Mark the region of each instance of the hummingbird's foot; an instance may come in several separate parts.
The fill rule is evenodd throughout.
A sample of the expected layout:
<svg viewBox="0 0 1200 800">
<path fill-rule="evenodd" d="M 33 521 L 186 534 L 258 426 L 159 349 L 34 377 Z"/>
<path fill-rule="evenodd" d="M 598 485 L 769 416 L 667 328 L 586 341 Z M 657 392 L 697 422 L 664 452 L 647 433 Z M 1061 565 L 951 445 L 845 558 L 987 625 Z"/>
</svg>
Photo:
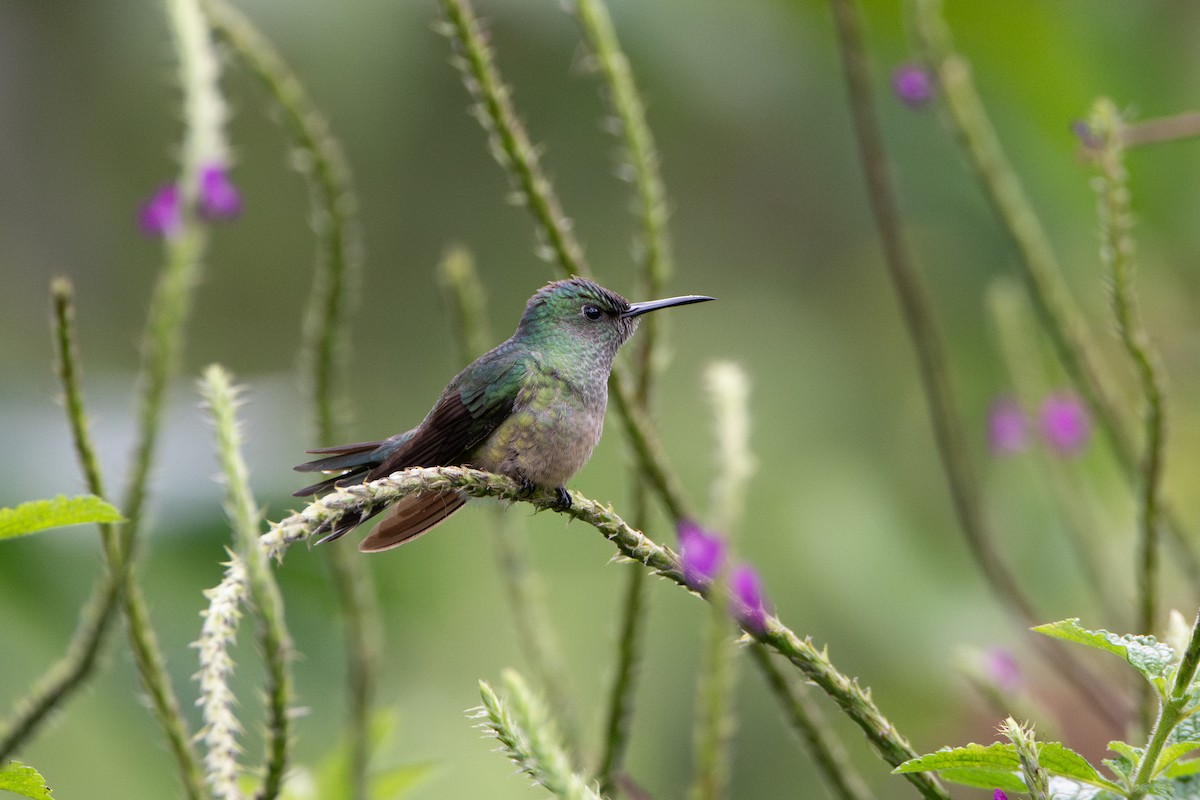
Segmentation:
<svg viewBox="0 0 1200 800">
<path fill-rule="evenodd" d="M 572 507 L 572 499 L 567 489 L 561 485 L 555 488 L 556 499 L 551 508 L 557 511 L 564 511 Z"/>
<path fill-rule="evenodd" d="M 516 479 L 519 485 L 519 496 L 524 499 L 531 497 L 538 488 L 534 482 L 524 475 L 520 475 Z"/>
</svg>

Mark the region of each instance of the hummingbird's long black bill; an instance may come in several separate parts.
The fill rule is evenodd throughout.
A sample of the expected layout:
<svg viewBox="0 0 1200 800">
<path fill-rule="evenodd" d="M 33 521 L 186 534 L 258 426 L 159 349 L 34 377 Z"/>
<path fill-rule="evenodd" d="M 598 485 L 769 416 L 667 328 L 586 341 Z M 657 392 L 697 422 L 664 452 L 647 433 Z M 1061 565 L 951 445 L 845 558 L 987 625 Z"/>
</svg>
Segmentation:
<svg viewBox="0 0 1200 800">
<path fill-rule="evenodd" d="M 668 307 L 684 305 L 714 300 L 715 298 L 707 296 L 687 295 L 657 300 L 633 303 L 629 305 L 628 309 L 621 314 L 621 318 L 631 318 L 639 316 L 648 312 Z"/>
</svg>

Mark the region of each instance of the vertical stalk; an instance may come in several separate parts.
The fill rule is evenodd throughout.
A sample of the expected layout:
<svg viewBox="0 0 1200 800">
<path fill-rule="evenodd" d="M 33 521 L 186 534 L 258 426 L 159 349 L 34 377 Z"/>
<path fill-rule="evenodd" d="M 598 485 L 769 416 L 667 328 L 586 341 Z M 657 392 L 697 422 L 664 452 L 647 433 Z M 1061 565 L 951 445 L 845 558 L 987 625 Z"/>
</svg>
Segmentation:
<svg viewBox="0 0 1200 800">
<path fill-rule="evenodd" d="M 1064 368 L 1071 377 L 1112 446 L 1118 462 L 1130 480 L 1138 481 L 1142 467 L 1136 437 L 1101 367 L 1101 359 L 1092 346 L 1093 339 L 1082 316 L 1073 303 L 1047 235 L 1018 178 L 1007 159 L 971 79 L 969 62 L 955 51 L 950 33 L 940 13 L 940 0 L 914 0 L 915 27 L 926 57 L 936 72 L 949 117 L 964 152 L 983 189 L 1020 256 L 1016 263 L 1043 327 L 1052 342 Z M 1168 507 L 1161 514 L 1179 557 L 1179 565 L 1194 582 L 1200 579 L 1200 561 L 1195 540 Z"/>
<path fill-rule="evenodd" d="M 1120 339 L 1135 369 L 1144 399 L 1144 444 L 1138 472 L 1139 539 L 1136 581 L 1138 592 L 1137 630 L 1151 635 L 1156 628 L 1159 558 L 1160 494 L 1163 468 L 1164 410 L 1162 384 L 1157 359 L 1138 314 L 1132 282 L 1135 266 L 1130 197 L 1121 133 L 1121 120 L 1114 104 L 1109 99 L 1100 99 L 1094 105 L 1089 126 L 1100 144 L 1096 156 L 1099 175 L 1098 217 L 1102 236 L 1101 259 L 1110 272 L 1112 305 Z M 1150 728 L 1153 712 L 1153 696 L 1143 682 L 1140 707 L 1143 729 Z"/>
<path fill-rule="evenodd" d="M 340 147 L 296 77 L 264 36 L 237 10 L 222 0 L 203 0 L 216 28 L 281 108 L 286 127 L 306 156 L 303 173 L 309 184 L 313 224 L 318 241 L 318 261 L 305 322 L 303 360 L 318 443 L 327 446 L 336 442 L 346 400 L 338 395 L 338 388 L 346 385 L 345 374 L 349 319 L 361 272 L 361 249 L 352 179 Z M 366 800 L 368 789 L 369 732 L 382 632 L 373 582 L 361 559 L 348 548 L 328 548 L 327 553 L 331 577 L 347 642 L 347 690 L 351 797 Z"/>
<path fill-rule="evenodd" d="M 493 517 L 494 538 L 497 546 L 501 577 L 504 582 L 521 650 L 530 661 L 538 679 L 545 689 L 552 710 L 559 723 L 568 752 L 574 752 L 578 742 L 578 725 L 567 672 L 562 660 L 561 649 L 543 600 L 541 584 L 532 565 L 527 537 L 507 525 L 502 508 L 496 508 Z M 453 311 L 460 363 L 467 363 L 487 350 L 491 339 L 488 330 L 485 293 L 470 252 L 464 248 L 456 247 L 448 251 L 438 265 L 438 275 L 447 303 Z"/>
<path fill-rule="evenodd" d="M 854 129 L 873 214 L 882 244 L 885 263 L 914 346 L 934 436 L 962 533 L 991 590 L 1010 613 L 1027 625 L 1036 625 L 1039 617 L 999 553 L 984 511 L 948 372 L 948 363 L 930 302 L 903 239 L 902 225 L 896 205 L 889 165 L 874 107 L 858 9 L 853 0 L 831 0 L 848 90 Z M 1044 657 L 1116 728 L 1124 716 L 1115 708 L 1109 691 L 1068 652 L 1048 642 L 1036 644 Z"/>
<path fill-rule="evenodd" d="M 115 621 L 121 587 L 128 573 L 115 567 L 121 562 L 120 543 L 116 525 L 100 522 L 99 527 L 107 567 L 80 614 L 80 620 L 64 655 L 46 671 L 42 679 L 17 701 L 11 716 L 0 724 L 0 763 L 5 763 L 22 744 L 33 736 L 52 711 L 64 702 L 86 679 L 95 667 Z M 106 495 L 98 458 L 90 434 L 82 389 L 82 372 L 78 349 L 72 284 L 64 277 L 51 282 L 53 333 L 57 360 L 56 369 L 77 458 L 89 492 L 103 499 Z"/>
</svg>

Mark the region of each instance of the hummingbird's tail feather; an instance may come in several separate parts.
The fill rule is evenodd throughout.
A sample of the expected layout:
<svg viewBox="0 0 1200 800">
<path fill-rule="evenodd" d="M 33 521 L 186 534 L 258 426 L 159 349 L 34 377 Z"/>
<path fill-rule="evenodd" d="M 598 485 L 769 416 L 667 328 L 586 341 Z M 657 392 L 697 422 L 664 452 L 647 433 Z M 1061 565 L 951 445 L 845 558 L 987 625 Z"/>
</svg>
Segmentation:
<svg viewBox="0 0 1200 800">
<path fill-rule="evenodd" d="M 377 441 L 348 444 L 305 451 L 315 455 L 327 454 L 325 457 L 297 465 L 294 470 L 300 472 L 325 472 L 346 470 L 337 475 L 300 489 L 292 494 L 296 497 L 305 497 L 321 494 L 342 484 L 360 481 L 379 461 L 376 451 L 385 442 Z"/>
<path fill-rule="evenodd" d="M 465 504 L 467 498 L 455 491 L 411 495 L 404 498 L 390 508 L 389 513 L 359 545 L 359 550 L 363 552 L 378 552 L 399 546 L 427 532 L 457 511 Z"/>
</svg>

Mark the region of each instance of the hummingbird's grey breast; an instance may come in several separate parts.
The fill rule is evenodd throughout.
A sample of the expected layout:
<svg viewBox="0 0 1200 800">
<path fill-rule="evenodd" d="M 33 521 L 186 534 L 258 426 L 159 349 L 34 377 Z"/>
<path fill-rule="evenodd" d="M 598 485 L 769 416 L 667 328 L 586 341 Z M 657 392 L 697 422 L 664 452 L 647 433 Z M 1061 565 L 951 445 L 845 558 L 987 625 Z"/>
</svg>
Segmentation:
<svg viewBox="0 0 1200 800">
<path fill-rule="evenodd" d="M 611 358 L 607 364 L 559 363 L 536 350 L 529 353 L 524 376 L 509 415 L 479 447 L 472 460 L 479 468 L 530 481 L 539 486 L 561 487 L 586 464 L 601 436 L 607 400 L 607 381 Z"/>
</svg>

